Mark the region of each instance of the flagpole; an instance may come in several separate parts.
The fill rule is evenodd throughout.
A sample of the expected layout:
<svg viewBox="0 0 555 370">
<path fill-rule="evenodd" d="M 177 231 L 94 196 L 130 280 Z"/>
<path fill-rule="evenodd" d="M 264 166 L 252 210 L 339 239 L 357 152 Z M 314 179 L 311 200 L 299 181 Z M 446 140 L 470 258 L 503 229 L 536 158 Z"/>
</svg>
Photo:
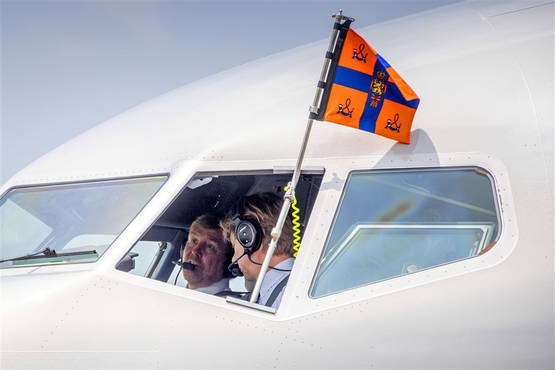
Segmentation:
<svg viewBox="0 0 555 370">
<path fill-rule="evenodd" d="M 335 20 L 334 26 L 331 34 L 320 77 L 313 102 L 310 108 L 309 118 L 307 124 L 302 144 L 292 178 L 288 185 L 286 193 L 284 195 L 284 201 L 277 222 L 271 233 L 272 238 L 263 262 L 254 288 L 250 298 L 250 303 L 255 303 L 258 299 L 261 285 L 280 236 L 290 207 L 294 199 L 295 189 L 301 173 L 301 168 L 313 123 L 318 114 L 318 110 L 325 87 L 326 79 L 333 55 L 334 49 L 338 36 L 342 20 L 355 20 L 345 16 L 344 17 L 341 10 L 337 13 L 332 15 Z"/>
</svg>

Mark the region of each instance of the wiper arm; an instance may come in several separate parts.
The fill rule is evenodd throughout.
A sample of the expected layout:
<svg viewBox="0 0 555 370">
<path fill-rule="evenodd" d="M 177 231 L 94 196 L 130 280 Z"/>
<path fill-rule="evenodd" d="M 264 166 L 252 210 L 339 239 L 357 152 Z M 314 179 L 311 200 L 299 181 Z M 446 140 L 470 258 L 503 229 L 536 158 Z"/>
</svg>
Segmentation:
<svg viewBox="0 0 555 370">
<path fill-rule="evenodd" d="M 13 258 L 8 259 L 0 260 L 0 263 L 32 259 L 47 258 L 57 257 L 72 256 L 82 255 L 97 254 L 96 250 L 82 251 L 75 252 L 57 253 L 54 249 L 47 248 L 35 253 Z"/>
<path fill-rule="evenodd" d="M 38 258 L 42 257 L 39 255 L 43 255 L 45 257 L 54 257 L 57 255 L 55 250 L 52 250 L 48 248 L 47 248 L 35 253 L 22 256 L 8 259 L 0 260 L 0 263 L 14 261 L 29 259 L 34 258 Z"/>
</svg>

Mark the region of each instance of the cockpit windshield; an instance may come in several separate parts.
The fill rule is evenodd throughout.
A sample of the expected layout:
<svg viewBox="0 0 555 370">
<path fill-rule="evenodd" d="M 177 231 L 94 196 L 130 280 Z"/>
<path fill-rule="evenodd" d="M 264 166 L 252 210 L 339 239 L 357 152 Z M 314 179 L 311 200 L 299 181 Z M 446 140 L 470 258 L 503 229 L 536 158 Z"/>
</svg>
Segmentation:
<svg viewBox="0 0 555 370">
<path fill-rule="evenodd" d="M 34 264 L 80 262 L 93 262 L 97 260 L 160 188 L 167 178 L 165 175 L 154 177 L 112 180 L 53 185 L 15 188 L 7 192 L 0 200 L 0 262 L 0 267 L 7 267 Z"/>
</svg>

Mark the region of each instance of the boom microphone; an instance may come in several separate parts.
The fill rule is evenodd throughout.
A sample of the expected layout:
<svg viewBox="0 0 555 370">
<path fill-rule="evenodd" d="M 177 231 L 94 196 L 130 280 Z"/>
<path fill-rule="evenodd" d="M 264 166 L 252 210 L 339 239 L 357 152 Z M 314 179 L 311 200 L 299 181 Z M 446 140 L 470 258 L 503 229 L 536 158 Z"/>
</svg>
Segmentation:
<svg viewBox="0 0 555 370">
<path fill-rule="evenodd" d="M 196 265 L 188 262 L 174 261 L 172 261 L 172 263 L 179 266 L 183 269 L 185 270 L 194 271 L 196 267 Z"/>
<path fill-rule="evenodd" d="M 237 262 L 248 253 L 244 252 L 243 254 L 230 264 L 228 265 L 228 269 L 230 273 L 231 273 L 233 277 L 238 277 L 243 276 L 243 274 L 239 267 L 238 263 Z"/>
</svg>

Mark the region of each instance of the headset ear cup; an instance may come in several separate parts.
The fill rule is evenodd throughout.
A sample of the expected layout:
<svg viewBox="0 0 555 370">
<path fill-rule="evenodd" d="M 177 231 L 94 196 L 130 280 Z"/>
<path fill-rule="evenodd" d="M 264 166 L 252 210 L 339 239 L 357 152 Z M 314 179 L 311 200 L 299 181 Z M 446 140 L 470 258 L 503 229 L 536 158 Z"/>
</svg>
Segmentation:
<svg viewBox="0 0 555 370">
<path fill-rule="evenodd" d="M 235 225 L 235 237 L 237 240 L 243 247 L 248 255 L 251 255 L 257 251 L 260 247 L 263 237 L 262 230 L 257 220 L 252 218 L 240 218 L 238 215 L 233 221 Z"/>
</svg>

